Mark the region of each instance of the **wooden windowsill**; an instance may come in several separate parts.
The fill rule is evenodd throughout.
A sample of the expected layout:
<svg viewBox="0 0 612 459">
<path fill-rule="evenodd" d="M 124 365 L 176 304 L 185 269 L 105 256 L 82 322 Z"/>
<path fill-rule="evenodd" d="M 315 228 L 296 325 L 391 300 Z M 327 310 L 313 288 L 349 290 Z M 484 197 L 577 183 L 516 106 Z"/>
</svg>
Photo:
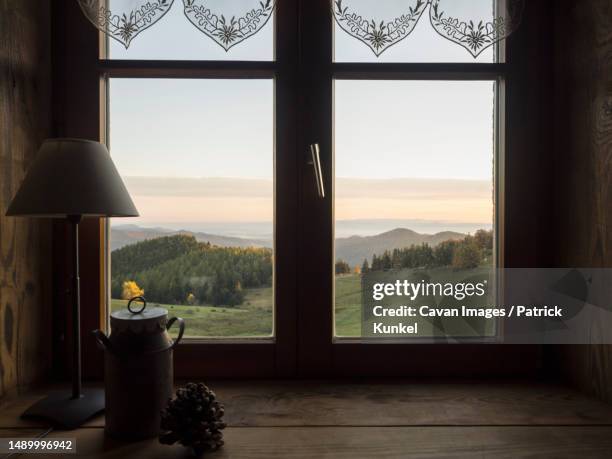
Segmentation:
<svg viewBox="0 0 612 459">
<path fill-rule="evenodd" d="M 257 381 L 253 382 L 219 382 L 210 384 L 226 407 L 226 445 L 223 450 L 206 457 L 290 458 L 325 457 L 357 458 L 362 457 L 437 457 L 441 456 L 466 457 L 497 455 L 515 457 L 532 454 L 547 457 L 606 457 L 612 449 L 612 406 L 586 396 L 566 387 L 540 383 L 512 383 L 483 382 L 431 383 L 389 382 L 370 383 Z M 51 431 L 49 437 L 76 436 L 78 453 L 93 457 L 188 457 L 185 448 L 160 446 L 155 439 L 129 444 L 106 439 L 103 432 L 104 417 L 100 416 L 73 433 Z M 5 400 L 0 406 L 0 437 L 32 437 L 45 431 L 47 426 L 19 419 L 19 414 L 30 404 L 44 395 L 44 391 L 36 391 L 22 396 Z"/>
</svg>

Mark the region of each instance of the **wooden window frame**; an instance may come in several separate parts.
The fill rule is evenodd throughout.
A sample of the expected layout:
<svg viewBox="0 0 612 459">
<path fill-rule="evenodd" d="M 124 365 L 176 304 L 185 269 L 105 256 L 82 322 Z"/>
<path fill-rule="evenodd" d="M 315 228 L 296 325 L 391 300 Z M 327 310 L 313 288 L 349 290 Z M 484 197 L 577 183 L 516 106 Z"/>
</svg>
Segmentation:
<svg viewBox="0 0 612 459">
<path fill-rule="evenodd" d="M 99 68 L 100 76 L 107 82 L 114 78 L 221 79 L 269 79 L 274 81 L 274 168 L 274 206 L 275 210 L 274 265 L 274 335 L 270 338 L 238 339 L 186 339 L 175 351 L 175 373 L 179 378 L 208 377 L 287 377 L 295 374 L 295 335 L 289 331 L 295 328 L 296 257 L 295 250 L 297 224 L 293 204 L 297 198 L 295 153 L 294 72 L 296 57 L 292 49 L 296 42 L 295 30 L 287 25 L 293 24 L 296 11 L 292 2 L 281 2 L 276 6 L 274 25 L 275 57 L 273 61 L 176 61 L 154 60 L 124 60 L 100 59 Z M 107 95 L 102 93 L 103 101 L 108 101 Z M 104 301 L 105 310 L 109 301 Z"/>
<path fill-rule="evenodd" d="M 275 113 L 281 112 L 283 116 L 277 116 L 274 130 L 275 158 L 275 213 L 284 217 L 275 221 L 275 334 L 273 339 L 235 340 L 189 340 L 175 349 L 175 374 L 177 378 L 254 378 L 287 377 L 295 375 L 296 319 L 296 251 L 297 213 L 295 207 L 297 201 L 296 120 L 296 94 L 295 83 L 297 36 L 297 5 L 294 1 L 281 2 L 276 6 L 275 60 L 270 62 L 123 60 L 100 59 L 106 41 L 85 19 L 75 1 L 59 0 L 54 5 L 54 58 L 57 63 L 54 78 L 56 88 L 55 107 L 56 133 L 106 142 L 107 88 L 108 78 L 172 78 L 183 79 L 232 78 L 249 79 L 254 78 L 275 79 Z M 81 268 L 83 305 L 81 331 L 83 338 L 84 376 L 98 380 L 102 375 L 103 360 L 90 335 L 92 330 L 106 327 L 108 257 L 106 251 L 106 224 L 105 220 L 89 219 L 82 224 L 81 243 Z M 56 358 L 59 374 L 69 369 L 64 367 L 71 337 L 63 319 L 56 320 Z M 54 302 L 58 317 L 66 318 L 63 278 L 70 272 L 67 263 L 63 263 L 57 277 Z M 65 245 L 65 230 L 60 222 L 55 230 L 56 254 L 62 258 Z M 82 117 L 82 107 L 86 107 L 87 117 Z"/>
<path fill-rule="evenodd" d="M 453 344 L 435 343 L 422 344 L 421 340 L 403 343 L 375 343 L 334 337 L 334 280 L 331 271 L 334 261 L 334 232 L 333 85 L 335 80 L 350 79 L 385 80 L 476 80 L 496 82 L 497 137 L 496 142 L 496 209 L 497 262 L 498 266 L 505 266 L 504 253 L 506 228 L 504 167 L 507 151 L 505 132 L 506 100 L 506 88 L 512 65 L 505 63 L 351 63 L 333 61 L 333 17 L 328 13 L 329 7 L 327 0 L 316 0 L 307 3 L 300 13 L 302 20 L 302 40 L 310 45 L 302 50 L 300 75 L 302 79 L 301 90 L 308 105 L 301 112 L 317 114 L 301 123 L 305 128 L 301 143 L 304 150 L 309 142 L 320 143 L 326 190 L 331 190 L 325 200 L 316 199 L 310 170 L 304 171 L 301 208 L 301 249 L 308 257 L 303 256 L 302 276 L 318 287 L 313 291 L 300 294 L 298 330 L 298 364 L 299 374 L 306 377 L 345 376 L 440 376 L 447 375 L 466 376 L 477 375 L 486 376 L 516 374 L 532 371 L 539 348 L 527 346 L 512 346 L 478 343 Z M 320 269 L 321 264 L 330 266 L 330 272 Z"/>
<path fill-rule="evenodd" d="M 276 212 L 287 217 L 277 219 L 275 249 L 279 255 L 275 271 L 275 341 L 192 341 L 177 347 L 175 358 L 176 378 L 259 378 L 371 376 L 527 376 L 539 372 L 542 347 L 487 344 L 368 344 L 353 342 L 333 342 L 333 193 L 325 200 L 316 199 L 311 168 L 305 162 L 308 144 L 320 142 L 324 169 L 332 172 L 332 80 L 337 77 L 395 79 L 456 79 L 467 74 L 478 80 L 505 75 L 505 97 L 497 101 L 505 107 L 507 131 L 514 134 L 503 138 L 505 157 L 505 182 L 498 184 L 506 216 L 497 231 L 504 235 L 505 268 L 537 266 L 540 259 L 522 237 L 527 233 L 520 219 L 541 209 L 530 207 L 530 188 L 537 187 L 537 170 L 519 184 L 518 177 L 531 162 L 537 130 L 546 123 L 538 119 L 541 102 L 529 99 L 533 76 L 546 65 L 540 61 L 547 49 L 532 45 L 546 11 L 546 0 L 537 0 L 527 5 L 522 28 L 508 43 L 508 64 L 371 64 L 331 63 L 333 25 L 328 0 L 278 0 L 276 15 L 276 62 L 99 60 L 101 40 L 96 30 L 87 22 L 74 1 L 58 0 L 53 6 L 54 110 L 55 135 L 104 140 L 105 78 L 276 78 L 276 114 L 275 139 L 276 155 L 283 155 L 282 165 L 276 171 Z M 88 334 L 106 323 L 104 278 L 106 271 L 103 222 L 92 220 L 82 224 L 81 251 L 83 311 L 82 327 L 85 376 L 99 379 L 102 374 L 102 354 Z M 62 223 L 56 223 L 54 253 L 59 261 L 54 300 L 56 312 L 54 329 L 57 369 L 64 372 L 70 343 L 69 316 L 66 312 L 62 274 L 70 272 L 63 263 L 66 232 Z M 326 189 L 333 190 L 333 174 L 325 173 Z M 524 127 L 524 118 L 534 122 L 533 126 Z M 322 261 L 329 269 L 321 269 Z"/>
</svg>

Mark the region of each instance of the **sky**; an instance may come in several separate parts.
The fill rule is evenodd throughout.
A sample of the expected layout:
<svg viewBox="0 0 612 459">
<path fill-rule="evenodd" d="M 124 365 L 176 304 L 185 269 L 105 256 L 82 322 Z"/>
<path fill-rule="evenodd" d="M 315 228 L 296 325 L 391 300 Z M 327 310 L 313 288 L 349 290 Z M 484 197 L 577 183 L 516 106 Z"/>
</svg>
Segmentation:
<svg viewBox="0 0 612 459">
<path fill-rule="evenodd" d="M 274 114 L 274 80 L 231 80 L 113 79 L 110 83 L 110 151 L 142 216 L 128 223 L 124 219 L 114 224 L 136 223 L 145 226 L 166 226 L 184 229 L 195 222 L 212 225 L 224 222 L 237 227 L 246 222 L 273 222 Z M 389 220 L 394 226 L 398 220 L 439 221 L 441 226 L 468 224 L 476 228 L 492 225 L 493 115 L 493 82 L 335 81 L 335 121 L 336 219 L 341 220 Z M 194 28 L 183 15 L 181 2 L 177 2 L 158 25 L 137 37 L 127 51 L 113 41 L 110 58 L 185 59 L 251 59 L 272 60 L 273 27 L 272 20 L 256 35 L 227 52 Z M 413 34 L 377 59 L 369 48 L 335 26 L 335 55 L 337 61 L 419 61 L 474 62 L 469 52 L 437 35 L 425 14 Z M 493 52 L 485 52 L 475 62 L 491 62 Z M 388 0 L 391 12 L 395 0 Z"/>
</svg>

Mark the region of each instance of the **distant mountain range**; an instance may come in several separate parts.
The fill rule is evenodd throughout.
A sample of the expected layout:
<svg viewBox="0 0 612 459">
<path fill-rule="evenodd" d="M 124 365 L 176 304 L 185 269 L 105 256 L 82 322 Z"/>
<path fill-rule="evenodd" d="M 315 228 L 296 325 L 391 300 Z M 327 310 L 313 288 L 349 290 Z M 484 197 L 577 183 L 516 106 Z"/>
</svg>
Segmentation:
<svg viewBox="0 0 612 459">
<path fill-rule="evenodd" d="M 393 230 L 372 236 L 354 236 L 336 239 L 336 258 L 348 262 L 351 266 L 360 265 L 365 258 L 370 259 L 375 254 L 381 254 L 386 250 L 392 250 L 396 248 L 403 248 L 426 243 L 433 247 L 446 240 L 459 240 L 464 238 L 465 234 L 457 232 L 447 231 L 434 234 L 421 234 L 409 229 L 398 228 Z M 111 227 L 111 250 L 115 250 L 141 241 L 180 234 L 192 235 L 200 242 L 209 242 L 213 245 L 225 247 L 272 247 L 272 241 L 263 239 L 251 239 L 214 235 L 202 232 L 180 231 L 175 231 L 162 228 L 145 228 L 134 225 L 124 225 Z"/>
<path fill-rule="evenodd" d="M 271 241 L 263 240 L 221 236 L 200 232 L 193 232 L 185 230 L 176 231 L 163 228 L 145 228 L 135 225 L 111 226 L 111 251 L 139 242 L 166 236 L 181 235 L 193 235 L 198 242 L 208 242 L 213 245 L 224 247 L 272 247 Z"/>
</svg>

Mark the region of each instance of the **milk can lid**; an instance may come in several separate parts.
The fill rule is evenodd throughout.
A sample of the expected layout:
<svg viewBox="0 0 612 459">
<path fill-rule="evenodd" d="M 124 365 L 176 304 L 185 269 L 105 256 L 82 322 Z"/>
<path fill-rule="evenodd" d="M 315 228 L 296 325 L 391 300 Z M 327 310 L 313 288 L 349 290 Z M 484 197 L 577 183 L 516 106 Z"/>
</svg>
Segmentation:
<svg viewBox="0 0 612 459">
<path fill-rule="evenodd" d="M 136 297 L 131 299 L 128 303 L 127 309 L 118 310 L 111 313 L 111 327 L 113 331 L 128 329 L 135 331 L 152 331 L 157 328 L 165 329 L 166 321 L 168 313 L 166 309 L 159 307 L 147 307 L 146 300 L 142 297 Z M 142 302 L 142 305 L 134 305 L 133 302 Z"/>
<path fill-rule="evenodd" d="M 133 321 L 152 319 L 157 319 L 162 317 L 167 316 L 168 312 L 166 309 L 159 307 L 153 307 L 151 308 L 147 308 L 140 313 L 133 313 L 126 309 L 115 311 L 110 314 L 113 319 Z"/>
</svg>

